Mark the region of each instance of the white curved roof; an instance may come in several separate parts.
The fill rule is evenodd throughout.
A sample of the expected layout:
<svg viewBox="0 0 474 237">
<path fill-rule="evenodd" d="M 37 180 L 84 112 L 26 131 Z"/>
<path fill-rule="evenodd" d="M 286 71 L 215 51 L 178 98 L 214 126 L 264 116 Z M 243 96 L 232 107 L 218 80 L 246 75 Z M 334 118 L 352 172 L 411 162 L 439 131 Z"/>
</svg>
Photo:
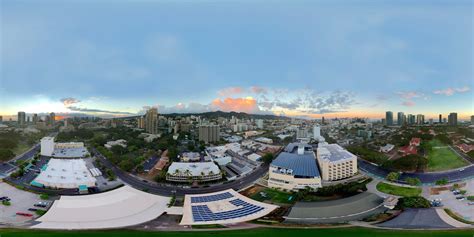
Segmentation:
<svg viewBox="0 0 474 237">
<path fill-rule="evenodd" d="M 54 202 L 52 206 L 46 214 L 36 220 L 42 223 L 33 226 L 31 228 L 48 229 L 95 229 L 116 228 L 140 224 L 154 219 L 164 213 L 170 198 L 151 194 L 137 190 L 129 186 L 125 186 L 114 190 L 98 194 L 75 196 L 62 196 L 59 200 Z"/>
</svg>

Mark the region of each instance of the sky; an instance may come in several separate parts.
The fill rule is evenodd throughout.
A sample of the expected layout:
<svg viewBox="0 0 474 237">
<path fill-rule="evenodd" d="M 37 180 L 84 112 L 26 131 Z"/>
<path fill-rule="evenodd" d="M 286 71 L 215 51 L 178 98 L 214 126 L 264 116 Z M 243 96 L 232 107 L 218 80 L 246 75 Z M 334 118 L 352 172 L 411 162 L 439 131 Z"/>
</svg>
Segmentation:
<svg viewBox="0 0 474 237">
<path fill-rule="evenodd" d="M 474 114 L 474 6 L 472 1 L 336 1 L 183 1 L 119 0 L 23 1 L 0 0 L 0 115 L 13 115 L 20 111 L 31 113 L 51 112 L 64 113 L 82 113 L 115 116 L 142 114 L 149 107 L 158 107 L 160 113 L 204 112 L 217 110 L 305 117 L 309 118 L 356 117 L 382 118 L 386 111 L 425 114 L 428 118 L 457 111 L 460 118 L 467 118 Z"/>
</svg>

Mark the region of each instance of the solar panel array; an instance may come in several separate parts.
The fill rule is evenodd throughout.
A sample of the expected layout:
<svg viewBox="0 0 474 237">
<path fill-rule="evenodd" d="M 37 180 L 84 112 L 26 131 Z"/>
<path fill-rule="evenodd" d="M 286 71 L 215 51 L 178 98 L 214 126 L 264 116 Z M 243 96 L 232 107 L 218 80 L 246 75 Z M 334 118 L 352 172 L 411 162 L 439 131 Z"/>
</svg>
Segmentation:
<svg viewBox="0 0 474 237">
<path fill-rule="evenodd" d="M 231 198 L 234 196 L 230 193 L 228 192 L 224 192 L 226 193 L 223 193 L 212 195 L 196 197 L 191 197 L 191 203 L 200 203 L 217 201 L 226 199 Z"/>
<path fill-rule="evenodd" d="M 207 205 L 200 205 L 192 206 L 192 212 L 194 222 L 218 221 L 238 218 L 246 216 L 251 215 L 258 212 L 263 210 L 264 208 L 244 201 L 240 199 L 236 199 L 228 202 L 240 208 L 232 210 L 213 213 Z"/>
</svg>

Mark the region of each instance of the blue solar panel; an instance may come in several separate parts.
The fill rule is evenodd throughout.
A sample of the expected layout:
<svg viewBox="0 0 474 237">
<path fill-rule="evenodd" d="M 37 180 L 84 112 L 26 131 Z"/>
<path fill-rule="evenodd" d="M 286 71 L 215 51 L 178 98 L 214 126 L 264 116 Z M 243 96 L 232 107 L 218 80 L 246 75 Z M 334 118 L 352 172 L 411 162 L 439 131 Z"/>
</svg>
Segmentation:
<svg viewBox="0 0 474 237">
<path fill-rule="evenodd" d="M 272 161 L 271 165 L 286 169 L 290 169 L 293 171 L 292 175 L 298 176 L 315 177 L 320 175 L 316 162 L 315 158 L 313 154 L 306 154 L 300 155 L 293 153 L 283 152 L 273 161 Z"/>
<path fill-rule="evenodd" d="M 207 205 L 200 205 L 192 206 L 192 210 L 193 220 L 196 222 L 215 221 L 231 219 L 242 217 L 256 213 L 264 209 L 263 207 L 257 206 L 246 202 L 240 199 L 236 199 L 228 202 L 240 208 L 232 210 L 220 212 L 212 212 Z"/>
<path fill-rule="evenodd" d="M 231 193 L 227 192 L 219 194 L 218 194 L 206 196 L 195 197 L 191 197 L 191 203 L 200 203 L 216 201 L 232 198 L 233 196 Z"/>
</svg>

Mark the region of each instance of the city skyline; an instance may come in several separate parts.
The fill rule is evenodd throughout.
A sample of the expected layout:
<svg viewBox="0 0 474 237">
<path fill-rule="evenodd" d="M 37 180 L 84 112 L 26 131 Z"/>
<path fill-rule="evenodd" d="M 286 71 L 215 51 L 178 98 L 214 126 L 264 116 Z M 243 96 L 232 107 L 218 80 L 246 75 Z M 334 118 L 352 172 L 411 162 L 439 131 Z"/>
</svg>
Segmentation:
<svg viewBox="0 0 474 237">
<path fill-rule="evenodd" d="M 190 4 L 190 8 L 183 7 L 182 3 L 163 2 L 119 3 L 111 5 L 104 2 L 94 3 L 94 9 L 86 2 L 64 3 L 52 1 L 48 4 L 31 2 L 2 2 L 1 21 L 2 58 L 0 96 L 0 113 L 5 119 L 22 111 L 29 113 L 82 113 L 100 116 L 126 116 L 145 113 L 146 106 L 156 106 L 159 113 L 194 113 L 220 110 L 262 114 L 271 114 L 312 118 L 355 117 L 384 118 L 386 111 L 425 115 L 427 119 L 457 111 L 459 120 L 467 120 L 474 113 L 473 94 L 472 17 L 468 1 L 461 1 L 451 4 L 435 1 L 424 4 L 417 4 L 362 1 L 352 4 L 344 2 L 293 4 L 280 2 L 271 6 L 262 1 L 218 4 L 204 1 Z"/>
</svg>

